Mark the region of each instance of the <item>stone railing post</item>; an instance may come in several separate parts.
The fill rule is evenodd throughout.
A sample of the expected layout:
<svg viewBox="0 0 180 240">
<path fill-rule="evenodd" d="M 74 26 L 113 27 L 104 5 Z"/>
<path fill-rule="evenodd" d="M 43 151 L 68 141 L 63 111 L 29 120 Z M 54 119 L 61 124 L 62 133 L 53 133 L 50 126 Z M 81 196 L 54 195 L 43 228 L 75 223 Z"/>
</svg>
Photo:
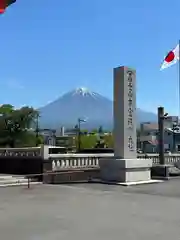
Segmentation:
<svg viewBox="0 0 180 240">
<path fill-rule="evenodd" d="M 42 145 L 41 148 L 41 155 L 43 163 L 43 173 L 45 173 L 49 171 L 50 173 L 52 170 L 52 161 L 53 160 L 49 159 L 49 146 L 47 145 Z M 45 175 L 43 178 L 44 180 Z"/>
</svg>

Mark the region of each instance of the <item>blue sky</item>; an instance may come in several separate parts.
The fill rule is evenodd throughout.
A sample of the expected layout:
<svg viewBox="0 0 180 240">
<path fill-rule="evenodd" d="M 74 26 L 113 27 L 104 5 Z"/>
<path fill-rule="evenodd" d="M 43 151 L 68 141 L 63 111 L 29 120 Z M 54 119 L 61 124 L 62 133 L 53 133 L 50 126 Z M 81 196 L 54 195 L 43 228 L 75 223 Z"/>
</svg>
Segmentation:
<svg viewBox="0 0 180 240">
<path fill-rule="evenodd" d="M 0 103 L 11 103 L 18 107 L 25 104 L 37 107 L 44 105 L 60 96 L 64 93 L 74 88 L 84 86 L 111 98 L 113 90 L 112 71 L 113 67 L 121 65 L 131 66 L 137 70 L 137 106 L 145 110 L 155 112 L 158 106 L 163 105 L 169 113 L 174 114 L 178 113 L 178 66 L 174 66 L 161 72 L 159 68 L 164 56 L 171 48 L 175 47 L 180 36 L 179 24 L 180 20 L 179 10 L 180 6 L 180 0 L 167 1 L 161 0 L 156 1 L 134 0 L 126 1 L 112 0 L 17 0 L 17 3 L 8 8 L 5 14 L 0 16 L 0 32 L 1 36 L 0 65 Z"/>
</svg>

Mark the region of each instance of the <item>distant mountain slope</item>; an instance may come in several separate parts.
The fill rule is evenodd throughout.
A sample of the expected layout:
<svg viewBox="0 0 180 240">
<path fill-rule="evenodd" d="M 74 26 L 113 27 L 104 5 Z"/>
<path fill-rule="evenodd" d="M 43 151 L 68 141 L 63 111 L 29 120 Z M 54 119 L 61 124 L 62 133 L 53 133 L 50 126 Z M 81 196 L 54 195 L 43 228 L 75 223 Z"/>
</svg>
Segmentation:
<svg viewBox="0 0 180 240">
<path fill-rule="evenodd" d="M 92 92 L 86 88 L 78 88 L 74 90 L 65 94 L 53 102 L 39 109 L 41 117 L 40 121 L 41 127 L 48 128 L 59 128 L 63 125 L 66 127 L 72 127 L 77 124 L 77 118 L 83 118 L 88 120 L 83 125 L 83 127 L 88 128 L 92 128 L 97 127 L 101 125 L 105 128 L 111 129 L 113 124 L 113 105 L 112 101 L 105 97 L 95 92 Z M 156 121 L 157 117 L 154 113 L 145 112 L 137 108 L 137 121 L 139 122 Z"/>
</svg>

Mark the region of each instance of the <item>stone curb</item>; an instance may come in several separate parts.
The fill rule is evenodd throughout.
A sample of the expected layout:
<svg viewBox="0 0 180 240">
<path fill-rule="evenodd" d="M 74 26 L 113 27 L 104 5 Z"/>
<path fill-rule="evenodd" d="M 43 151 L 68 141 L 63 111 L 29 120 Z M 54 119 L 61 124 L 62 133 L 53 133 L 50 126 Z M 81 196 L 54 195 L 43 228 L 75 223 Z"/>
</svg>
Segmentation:
<svg viewBox="0 0 180 240">
<path fill-rule="evenodd" d="M 0 184 L 0 188 L 3 187 L 8 187 L 23 186 L 28 186 L 28 185 L 27 181 L 25 184 L 25 182 L 23 183 L 8 183 Z M 39 185 L 43 183 L 41 182 L 30 182 L 30 188 L 31 186 L 32 185 Z"/>
</svg>

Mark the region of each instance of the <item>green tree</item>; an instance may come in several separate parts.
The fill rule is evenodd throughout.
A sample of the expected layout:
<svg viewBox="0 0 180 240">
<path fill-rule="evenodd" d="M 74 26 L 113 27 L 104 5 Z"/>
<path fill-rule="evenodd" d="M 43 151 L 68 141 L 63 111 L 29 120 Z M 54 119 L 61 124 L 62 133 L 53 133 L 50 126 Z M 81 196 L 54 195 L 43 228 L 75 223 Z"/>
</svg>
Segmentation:
<svg viewBox="0 0 180 240">
<path fill-rule="evenodd" d="M 97 139 L 98 138 L 94 135 L 81 135 L 80 137 L 81 145 L 81 149 L 88 148 L 93 148 L 95 146 Z M 76 146 L 78 146 L 78 138 L 77 136 L 75 140 L 76 142 Z"/>
<path fill-rule="evenodd" d="M 93 129 L 90 133 L 90 134 L 95 135 L 98 133 L 98 129 Z"/>
<path fill-rule="evenodd" d="M 23 107 L 19 109 L 15 109 L 12 105 L 8 104 L 5 104 L 0 107 L 0 144 L 6 146 L 15 147 L 16 143 L 19 145 L 19 144 L 23 144 L 26 140 L 27 143 L 29 138 L 29 140 L 33 138 L 34 138 L 34 133 L 29 131 L 29 130 L 32 126 L 34 122 L 37 117 L 38 112 L 34 109 L 31 107 Z"/>
<path fill-rule="evenodd" d="M 12 105 L 8 104 L 4 104 L 0 106 L 0 115 L 3 116 L 4 116 L 13 112 L 14 111 L 14 107 Z"/>
<path fill-rule="evenodd" d="M 80 137 L 81 141 L 81 149 L 86 148 L 93 148 L 98 145 L 97 144 L 97 143 L 99 140 L 96 135 L 83 135 Z M 103 137 L 104 142 L 104 146 L 108 147 L 109 148 L 113 148 L 113 135 L 107 135 Z M 78 144 L 78 139 L 76 136 L 76 147 Z"/>
<path fill-rule="evenodd" d="M 114 142 L 113 135 L 111 134 L 107 135 L 105 135 L 104 138 L 106 144 L 108 148 L 113 148 L 114 146 Z"/>
<path fill-rule="evenodd" d="M 84 129 L 81 129 L 81 134 L 83 135 L 87 135 L 88 134 L 88 130 Z"/>
</svg>

